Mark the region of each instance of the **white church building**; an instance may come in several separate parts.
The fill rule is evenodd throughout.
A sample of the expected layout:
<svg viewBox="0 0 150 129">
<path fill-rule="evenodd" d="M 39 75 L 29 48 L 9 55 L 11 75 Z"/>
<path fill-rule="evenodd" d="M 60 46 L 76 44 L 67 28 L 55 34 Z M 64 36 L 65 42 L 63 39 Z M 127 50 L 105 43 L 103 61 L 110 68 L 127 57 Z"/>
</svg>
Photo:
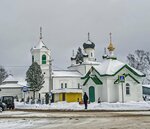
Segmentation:
<svg viewBox="0 0 150 129">
<path fill-rule="evenodd" d="M 56 102 L 61 101 L 73 102 L 82 101 L 83 93 L 86 92 L 89 97 L 89 102 L 97 102 L 99 98 L 105 102 L 115 102 L 142 101 L 142 87 L 141 80 L 145 75 L 137 70 L 126 64 L 118 60 L 114 53 L 115 49 L 111 40 L 111 33 L 110 36 L 110 42 L 108 48 L 107 48 L 109 53 L 105 53 L 102 57 L 102 62 L 97 62 L 95 58 L 95 44 L 90 40 L 90 36 L 88 33 L 88 39 L 86 43 L 83 43 L 83 49 L 79 48 L 76 54 L 73 52 L 71 59 L 71 65 L 65 70 L 53 70 L 51 66 L 51 55 L 50 51 L 46 46 L 43 41 L 42 36 L 42 29 L 40 32 L 40 39 L 38 44 L 31 49 L 32 59 L 33 63 L 35 61 L 40 65 L 45 78 L 45 82 L 42 89 L 39 91 L 39 95 L 41 98 L 45 96 L 45 93 L 52 93 L 52 101 Z M 119 82 L 118 76 L 122 74 L 125 78 L 125 82 L 123 84 Z"/>
</svg>

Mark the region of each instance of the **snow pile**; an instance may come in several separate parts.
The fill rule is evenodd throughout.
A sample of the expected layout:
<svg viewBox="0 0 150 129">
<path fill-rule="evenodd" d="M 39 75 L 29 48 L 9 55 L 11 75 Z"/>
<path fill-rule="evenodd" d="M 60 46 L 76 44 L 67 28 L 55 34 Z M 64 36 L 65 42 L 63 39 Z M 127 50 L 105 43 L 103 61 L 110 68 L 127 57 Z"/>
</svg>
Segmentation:
<svg viewBox="0 0 150 129">
<path fill-rule="evenodd" d="M 119 103 L 111 103 L 103 102 L 101 103 L 92 103 L 88 104 L 88 110 L 150 110 L 150 102 L 135 102 L 121 103 L 117 102 Z M 31 109 L 46 110 L 50 109 L 63 110 L 84 110 L 84 104 L 82 105 L 78 104 L 80 103 L 74 102 L 70 103 L 64 102 L 59 102 L 50 104 L 52 105 L 40 104 L 26 104 L 18 102 L 15 103 L 15 108 L 18 109 Z"/>
<path fill-rule="evenodd" d="M 3 129 L 27 129 L 32 128 L 30 129 L 35 128 L 37 128 L 42 125 L 46 125 L 44 124 L 48 123 L 48 121 L 44 119 L 38 119 L 34 120 L 30 119 L 24 119 L 26 118 L 22 119 L 1 119 L 0 122 L 0 128 Z"/>
</svg>

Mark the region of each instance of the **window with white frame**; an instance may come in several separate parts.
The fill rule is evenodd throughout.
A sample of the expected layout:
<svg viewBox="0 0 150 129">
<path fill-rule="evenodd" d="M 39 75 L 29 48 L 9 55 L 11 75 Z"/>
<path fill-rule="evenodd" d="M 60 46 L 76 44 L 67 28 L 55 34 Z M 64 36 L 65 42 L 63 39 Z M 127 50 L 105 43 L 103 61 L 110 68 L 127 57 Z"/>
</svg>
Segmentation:
<svg viewBox="0 0 150 129">
<path fill-rule="evenodd" d="M 61 83 L 61 88 L 63 88 L 63 83 Z"/>
<path fill-rule="evenodd" d="M 67 88 L 67 83 L 65 83 L 65 88 Z"/>
<path fill-rule="evenodd" d="M 126 95 L 129 95 L 130 93 L 130 84 L 128 83 L 126 83 Z"/>
<path fill-rule="evenodd" d="M 78 83 L 78 89 L 80 89 L 80 83 Z"/>
</svg>

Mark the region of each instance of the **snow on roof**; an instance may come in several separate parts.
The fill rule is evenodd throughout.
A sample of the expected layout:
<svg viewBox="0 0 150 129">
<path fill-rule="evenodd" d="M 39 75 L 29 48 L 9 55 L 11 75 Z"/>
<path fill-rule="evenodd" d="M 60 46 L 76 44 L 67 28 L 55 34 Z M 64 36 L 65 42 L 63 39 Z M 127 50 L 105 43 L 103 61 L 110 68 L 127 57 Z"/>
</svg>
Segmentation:
<svg viewBox="0 0 150 129">
<path fill-rule="evenodd" d="M 82 75 L 77 71 L 69 70 L 55 70 L 54 72 L 53 70 L 53 75 L 51 76 L 56 77 L 79 77 L 79 79 Z"/>
<path fill-rule="evenodd" d="M 114 74 L 119 70 L 126 65 L 129 67 L 138 74 L 140 75 L 144 75 L 144 74 L 134 68 L 133 68 L 130 66 L 124 63 L 117 60 L 111 59 L 106 59 L 108 60 L 104 60 L 101 64 L 97 66 L 93 66 L 101 75 L 105 75 L 105 74 L 109 75 L 113 75 Z"/>
<path fill-rule="evenodd" d="M 22 86 L 27 86 L 27 82 L 25 81 L 19 81 L 18 84 Z"/>
<path fill-rule="evenodd" d="M 115 73 L 117 71 L 122 67 L 124 66 L 124 63 L 121 62 L 117 60 L 107 59 L 108 60 L 104 60 L 99 66 L 94 66 L 94 67 L 99 73 L 103 75 L 104 74 L 110 74 L 110 75 Z"/>
<path fill-rule="evenodd" d="M 16 82 L 17 84 L 18 80 L 17 80 L 13 77 L 14 76 L 10 74 L 3 82 L 3 83 L 10 82 Z"/>
<path fill-rule="evenodd" d="M 37 46 L 34 46 L 33 49 L 40 49 L 44 47 L 48 49 L 41 39 L 40 38 L 39 44 L 38 42 Z"/>
<path fill-rule="evenodd" d="M 88 64 L 93 65 L 97 65 L 102 64 L 100 62 L 92 61 L 87 61 L 82 63 L 83 64 Z"/>
<path fill-rule="evenodd" d="M 82 62 L 82 64 L 75 64 L 68 67 L 68 68 L 76 66 L 75 67 L 77 66 L 84 65 L 92 65 L 90 66 L 95 65 L 100 65 L 101 63 L 100 62 L 92 61 L 85 61 L 87 62 Z"/>
<path fill-rule="evenodd" d="M 52 90 L 52 93 L 82 93 L 83 92 L 82 89 L 72 89 L 66 88 L 68 89 L 58 89 Z"/>
<path fill-rule="evenodd" d="M 4 84 L 0 85 L 0 88 L 22 88 L 22 86 L 16 83 L 17 84 Z"/>
<path fill-rule="evenodd" d="M 141 85 L 144 87 L 150 88 L 150 85 Z"/>
</svg>

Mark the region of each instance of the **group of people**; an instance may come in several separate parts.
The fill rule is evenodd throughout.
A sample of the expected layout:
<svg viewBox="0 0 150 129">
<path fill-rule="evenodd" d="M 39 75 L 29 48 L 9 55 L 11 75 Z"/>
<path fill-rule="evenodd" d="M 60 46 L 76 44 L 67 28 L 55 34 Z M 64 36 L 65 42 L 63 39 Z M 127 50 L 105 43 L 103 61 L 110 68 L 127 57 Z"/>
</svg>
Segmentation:
<svg viewBox="0 0 150 129">
<path fill-rule="evenodd" d="M 85 91 L 84 94 L 83 99 L 84 101 L 85 109 L 87 109 L 88 99 L 89 99 Z M 101 103 L 100 96 L 98 99 L 98 103 Z"/>
</svg>

